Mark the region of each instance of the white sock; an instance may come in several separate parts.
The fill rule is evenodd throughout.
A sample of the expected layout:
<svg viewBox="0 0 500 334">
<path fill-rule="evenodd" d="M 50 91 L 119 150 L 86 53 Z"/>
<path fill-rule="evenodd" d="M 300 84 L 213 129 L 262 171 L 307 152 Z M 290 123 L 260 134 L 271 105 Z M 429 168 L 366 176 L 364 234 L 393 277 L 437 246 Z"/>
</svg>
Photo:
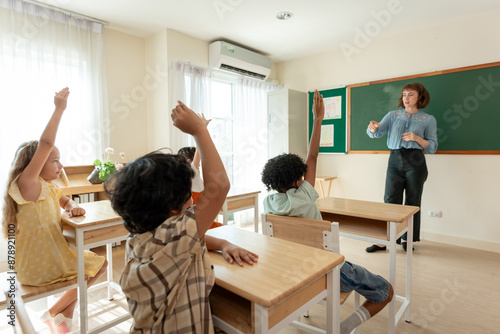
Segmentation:
<svg viewBox="0 0 500 334">
<path fill-rule="evenodd" d="M 343 334 L 348 334 L 364 322 L 370 319 L 371 317 L 367 309 L 362 306 L 360 306 L 357 310 L 346 319 L 340 323 L 340 333 Z"/>
</svg>

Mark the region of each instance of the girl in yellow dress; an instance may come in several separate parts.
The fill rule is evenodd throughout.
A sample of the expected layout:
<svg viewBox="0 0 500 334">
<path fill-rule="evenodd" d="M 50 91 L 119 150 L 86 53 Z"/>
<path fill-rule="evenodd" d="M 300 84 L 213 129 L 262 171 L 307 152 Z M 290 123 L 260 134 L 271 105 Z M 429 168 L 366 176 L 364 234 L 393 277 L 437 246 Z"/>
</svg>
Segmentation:
<svg viewBox="0 0 500 334">
<path fill-rule="evenodd" d="M 57 130 L 63 113 L 66 108 L 69 89 L 65 88 L 55 94 L 54 100 L 55 110 L 39 140 L 24 143 L 18 148 L 10 171 L 2 222 L 5 236 L 8 230 L 15 229 L 15 268 L 19 282 L 26 285 L 41 286 L 76 278 L 77 272 L 76 252 L 70 248 L 62 233 L 61 208 L 69 212 L 69 217 L 85 215 L 85 210 L 63 194 L 62 192 L 52 181 L 57 179 L 63 167 L 59 160 L 59 150 L 54 146 Z M 66 333 L 70 331 L 73 314 L 77 301 L 77 288 L 68 291 L 42 316 L 42 320 L 49 328 L 52 333 Z M 105 271 L 107 264 L 106 259 L 91 252 L 85 252 L 85 274 L 89 277 L 88 286 L 92 285 Z"/>
</svg>

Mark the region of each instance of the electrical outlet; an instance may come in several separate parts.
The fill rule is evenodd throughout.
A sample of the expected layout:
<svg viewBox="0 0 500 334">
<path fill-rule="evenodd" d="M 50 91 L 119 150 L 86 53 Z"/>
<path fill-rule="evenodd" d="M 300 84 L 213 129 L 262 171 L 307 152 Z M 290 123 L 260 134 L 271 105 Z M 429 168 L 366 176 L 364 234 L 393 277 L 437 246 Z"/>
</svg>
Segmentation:
<svg viewBox="0 0 500 334">
<path fill-rule="evenodd" d="M 441 217 L 441 211 L 435 210 L 429 210 L 428 213 L 429 216 L 434 217 Z"/>
</svg>

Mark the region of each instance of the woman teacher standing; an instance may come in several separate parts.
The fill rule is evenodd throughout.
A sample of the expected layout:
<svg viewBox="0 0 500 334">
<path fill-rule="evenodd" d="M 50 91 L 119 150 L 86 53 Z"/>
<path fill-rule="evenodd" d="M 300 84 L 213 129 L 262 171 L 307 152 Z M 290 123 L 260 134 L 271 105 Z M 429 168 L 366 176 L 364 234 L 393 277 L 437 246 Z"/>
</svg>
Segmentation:
<svg viewBox="0 0 500 334">
<path fill-rule="evenodd" d="M 427 179 L 428 173 L 424 153 L 433 154 L 437 149 L 437 123 L 435 117 L 421 110 L 430 104 L 430 95 L 423 85 L 415 82 L 405 85 L 402 89 L 401 96 L 398 101 L 398 105 L 401 109 L 387 113 L 380 122 L 370 121 L 367 130 L 368 137 L 379 138 L 388 133 L 387 143 L 390 153 L 386 177 L 384 203 L 403 204 L 403 193 L 405 197 L 404 205 L 411 205 L 420 207 L 424 183 Z M 420 211 L 414 215 L 413 234 L 413 241 L 420 241 Z M 382 245 L 375 244 L 365 249 L 368 253 L 387 249 Z M 404 250 L 406 251 L 407 234 L 405 233 L 397 243 L 401 243 Z"/>
</svg>

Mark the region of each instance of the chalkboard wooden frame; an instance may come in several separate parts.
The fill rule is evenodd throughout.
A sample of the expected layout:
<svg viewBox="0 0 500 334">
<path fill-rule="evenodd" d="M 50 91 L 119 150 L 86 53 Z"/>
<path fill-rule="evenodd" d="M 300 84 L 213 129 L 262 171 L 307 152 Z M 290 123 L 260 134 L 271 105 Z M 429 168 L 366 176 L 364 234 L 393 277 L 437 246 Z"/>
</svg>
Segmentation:
<svg viewBox="0 0 500 334">
<path fill-rule="evenodd" d="M 494 83 L 498 83 L 500 78 L 500 62 L 490 63 L 459 68 L 381 80 L 350 85 L 347 86 L 348 104 L 348 136 L 347 141 L 348 153 L 365 154 L 389 153 L 386 143 L 387 139 L 386 135 L 381 138 L 375 139 L 368 138 L 366 128 L 370 120 L 380 121 L 387 112 L 397 109 L 396 101 L 399 96 L 401 88 L 408 82 L 420 82 L 429 89 L 428 84 L 433 83 L 435 87 L 439 81 L 455 83 L 463 76 L 472 75 L 477 77 L 487 74 L 495 73 L 497 76 Z M 486 102 L 499 107 L 488 113 L 486 119 L 482 121 L 480 128 L 466 127 L 462 125 L 462 130 L 459 125 L 457 130 L 466 131 L 467 144 L 477 146 L 471 148 L 455 147 L 449 147 L 452 142 L 447 140 L 446 130 L 453 128 L 453 135 L 460 135 L 455 128 L 457 124 L 450 125 L 452 117 L 457 118 L 458 113 L 454 114 L 449 110 L 440 110 L 432 109 L 433 104 L 438 105 L 444 97 L 449 98 L 451 94 L 445 94 L 445 85 L 437 85 L 433 90 L 429 90 L 431 97 L 431 103 L 428 107 L 429 113 L 435 116 L 438 122 L 438 143 L 443 137 L 445 144 L 441 150 L 439 144 L 437 154 L 487 154 L 500 155 L 500 130 L 492 129 L 492 124 L 500 124 L 500 88 L 486 86 L 479 90 L 481 79 L 484 84 L 489 78 L 482 77 L 479 82 L 462 82 L 469 92 L 468 99 L 474 103 L 473 94 L 480 96 L 485 96 L 491 92 L 492 99 Z M 366 124 L 361 131 L 359 119 L 361 114 L 356 114 L 357 110 L 352 110 L 353 102 L 359 104 L 356 96 L 373 88 L 368 86 L 381 85 L 377 87 L 391 88 L 394 92 L 394 84 L 399 85 L 399 94 L 393 92 L 393 96 L 397 96 L 393 107 L 378 112 L 377 116 L 366 118 Z M 375 143 L 368 145 L 374 148 L 366 148 L 367 144 L 355 143 L 359 136 L 364 136 Z M 352 143 L 353 131 L 358 136 L 353 147 Z M 460 124 L 465 124 L 473 118 L 467 119 L 463 116 Z M 464 95 L 457 93 L 459 101 L 464 101 Z M 479 137 L 484 143 L 479 144 Z M 385 148 L 380 149 L 382 142 Z M 492 147 L 484 149 L 484 145 Z M 491 128 L 491 131 L 486 131 L 486 128 Z M 468 115 L 465 111 L 461 115 Z M 469 116 L 475 114 L 468 112 Z M 481 98 L 476 100 L 482 102 Z M 489 144 L 484 144 L 485 140 Z M 357 106 L 358 110 L 363 111 Z"/>
</svg>

